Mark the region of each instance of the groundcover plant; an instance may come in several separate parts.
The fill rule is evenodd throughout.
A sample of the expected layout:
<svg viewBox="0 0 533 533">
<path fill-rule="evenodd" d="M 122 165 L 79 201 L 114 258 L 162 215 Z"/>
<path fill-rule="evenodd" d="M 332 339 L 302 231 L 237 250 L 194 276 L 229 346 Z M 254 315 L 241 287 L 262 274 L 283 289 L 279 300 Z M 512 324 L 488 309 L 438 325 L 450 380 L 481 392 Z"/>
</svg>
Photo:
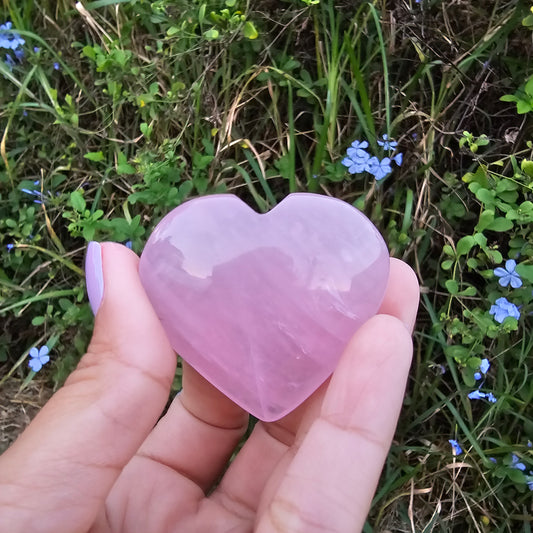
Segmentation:
<svg viewBox="0 0 533 533">
<path fill-rule="evenodd" d="M 190 198 L 224 192 L 236 194 L 259 212 L 266 212 L 290 193 L 306 191 L 339 197 L 364 211 L 382 232 L 392 254 L 413 266 L 421 286 L 421 306 L 414 337 L 415 355 L 400 420 L 364 532 L 530 532 L 533 488 L 533 319 L 533 137 L 532 13 L 524 3 L 423 0 L 361 2 L 352 0 L 184 1 L 103 0 L 88 2 L 5 0 L 0 8 L 0 371 L 0 453 L 28 421 L 22 405 L 38 406 L 62 384 L 88 346 L 94 320 L 85 295 L 83 260 L 88 240 L 121 242 L 140 254 L 151 230 L 168 211 Z M 181 370 L 178 366 L 173 391 L 181 387 Z"/>
</svg>

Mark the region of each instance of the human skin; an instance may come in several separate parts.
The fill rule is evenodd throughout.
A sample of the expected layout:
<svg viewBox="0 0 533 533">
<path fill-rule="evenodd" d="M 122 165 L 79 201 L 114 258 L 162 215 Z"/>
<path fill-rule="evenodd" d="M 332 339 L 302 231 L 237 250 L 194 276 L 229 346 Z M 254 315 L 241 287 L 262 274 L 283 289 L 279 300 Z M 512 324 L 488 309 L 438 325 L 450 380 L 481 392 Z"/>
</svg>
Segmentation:
<svg viewBox="0 0 533 533">
<path fill-rule="evenodd" d="M 411 335 L 417 311 L 419 290 L 415 275 L 406 264 L 392 258 L 388 287 L 379 313 L 362 326 L 349 343 L 332 377 L 295 411 L 277 422 L 259 423 L 228 468 L 228 462 L 248 426 L 248 414 L 228 399 L 184 362 L 182 390 L 163 417 L 158 421 L 167 401 L 177 360 L 139 280 L 137 255 L 119 244 L 107 243 L 101 246 L 104 277 L 103 299 L 96 315 L 94 333 L 87 353 L 61 389 L 48 402 L 25 431 L 0 458 L 0 532 L 18 533 L 129 532 L 291 533 L 358 532 L 363 527 L 400 412 L 412 354 Z"/>
</svg>

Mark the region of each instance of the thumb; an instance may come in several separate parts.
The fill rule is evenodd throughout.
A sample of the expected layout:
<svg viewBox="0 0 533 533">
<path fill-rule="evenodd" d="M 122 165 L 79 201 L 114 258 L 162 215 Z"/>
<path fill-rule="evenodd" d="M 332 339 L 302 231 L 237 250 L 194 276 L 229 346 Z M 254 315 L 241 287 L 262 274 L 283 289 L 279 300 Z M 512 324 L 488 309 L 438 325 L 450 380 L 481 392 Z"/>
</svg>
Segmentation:
<svg viewBox="0 0 533 533">
<path fill-rule="evenodd" d="M 93 337 L 87 353 L 61 389 L 54 395 L 15 443 L 0 458 L 0 531 L 67 532 L 88 530 L 117 477 L 154 426 L 166 403 L 175 369 L 175 355 L 141 285 L 138 274 L 138 257 L 123 245 L 90 243 L 87 256 L 87 283 L 93 309 L 98 308 Z"/>
</svg>

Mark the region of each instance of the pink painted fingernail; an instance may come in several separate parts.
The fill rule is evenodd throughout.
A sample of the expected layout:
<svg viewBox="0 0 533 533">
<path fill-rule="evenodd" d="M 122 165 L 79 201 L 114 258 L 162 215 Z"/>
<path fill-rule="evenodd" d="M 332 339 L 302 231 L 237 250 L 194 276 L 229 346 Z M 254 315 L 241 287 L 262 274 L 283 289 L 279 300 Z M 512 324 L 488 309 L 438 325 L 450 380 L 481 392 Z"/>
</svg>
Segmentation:
<svg viewBox="0 0 533 533">
<path fill-rule="evenodd" d="M 85 263 L 86 283 L 87 291 L 90 304 L 94 315 L 96 315 L 103 296 L 104 284 L 102 265 L 101 247 L 99 243 L 92 241 L 88 244 Z"/>
</svg>

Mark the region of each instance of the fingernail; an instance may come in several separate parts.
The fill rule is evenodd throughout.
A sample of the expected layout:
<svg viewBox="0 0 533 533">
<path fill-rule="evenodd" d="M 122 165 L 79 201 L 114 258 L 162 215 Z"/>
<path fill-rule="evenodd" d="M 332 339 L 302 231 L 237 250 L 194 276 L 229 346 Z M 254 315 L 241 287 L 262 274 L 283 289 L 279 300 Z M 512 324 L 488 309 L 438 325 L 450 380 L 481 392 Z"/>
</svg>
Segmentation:
<svg viewBox="0 0 533 533">
<path fill-rule="evenodd" d="M 100 244 L 92 240 L 88 245 L 85 263 L 86 284 L 89 301 L 94 315 L 96 315 L 102 300 L 104 287 L 101 248 Z"/>
</svg>

